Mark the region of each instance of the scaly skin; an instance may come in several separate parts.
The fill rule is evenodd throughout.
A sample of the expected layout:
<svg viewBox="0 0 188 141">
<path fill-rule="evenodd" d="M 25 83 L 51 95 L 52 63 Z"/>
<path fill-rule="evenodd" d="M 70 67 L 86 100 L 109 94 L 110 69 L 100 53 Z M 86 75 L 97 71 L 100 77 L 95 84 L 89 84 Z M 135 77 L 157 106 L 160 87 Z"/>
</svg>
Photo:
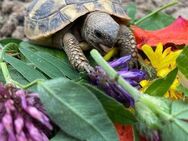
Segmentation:
<svg viewBox="0 0 188 141">
<path fill-rule="evenodd" d="M 79 70 L 80 71 L 87 71 L 85 72 L 90 73 L 94 70 L 93 69 L 90 65 L 87 59 L 83 53 L 83 52 L 80 47 L 79 44 L 79 43 L 75 37 L 70 33 L 66 33 L 63 38 L 64 48 L 65 51 L 67 55 L 72 66 Z"/>
<path fill-rule="evenodd" d="M 118 33 L 117 41 L 116 45 L 119 47 L 120 51 L 120 55 L 123 56 L 129 54 L 131 54 L 133 58 L 138 59 L 138 51 L 137 51 L 135 38 L 132 32 L 127 26 L 123 25 L 121 25 L 120 28 L 119 35 Z"/>
<path fill-rule="evenodd" d="M 136 45 L 136 41 L 132 31 L 128 27 L 124 25 L 120 25 L 120 29 L 117 39 L 116 46 L 119 48 L 120 52 L 120 56 L 130 55 L 132 56 L 132 60 L 130 62 L 130 67 L 134 67 L 134 66 L 138 67 L 139 63 L 138 62 L 138 51 Z"/>
</svg>

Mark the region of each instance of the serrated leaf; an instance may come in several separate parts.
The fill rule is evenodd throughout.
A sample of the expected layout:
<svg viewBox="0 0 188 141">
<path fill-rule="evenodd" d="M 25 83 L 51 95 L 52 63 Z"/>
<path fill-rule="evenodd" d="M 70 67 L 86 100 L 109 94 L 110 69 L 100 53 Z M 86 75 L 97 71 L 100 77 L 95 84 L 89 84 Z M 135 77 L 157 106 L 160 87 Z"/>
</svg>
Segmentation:
<svg viewBox="0 0 188 141">
<path fill-rule="evenodd" d="M 136 119 L 134 115 L 129 111 L 131 110 L 126 109 L 124 105 L 120 103 L 111 97 L 106 95 L 105 93 L 91 85 L 86 83 L 82 84 L 88 88 L 88 90 L 89 90 L 98 98 L 106 111 L 108 115 L 114 123 L 129 124 L 134 124 L 136 121 Z"/>
<path fill-rule="evenodd" d="M 188 124 L 187 120 L 188 116 L 188 103 L 187 103 L 180 101 L 174 101 L 171 106 L 171 113 L 170 113 L 172 117 L 171 118 L 171 119 L 162 126 L 162 138 L 164 141 L 168 140 L 175 141 L 187 141 L 188 135 Z"/>
<path fill-rule="evenodd" d="M 185 47 L 181 53 L 178 57 L 176 61 L 177 65 L 178 68 L 181 73 L 188 79 L 188 64 L 187 66 L 188 58 L 188 47 Z"/>
<path fill-rule="evenodd" d="M 110 141 L 108 140 L 119 141 L 114 127 L 102 106 L 95 96 L 86 88 L 72 81 L 65 78 L 60 78 L 53 80 L 44 82 L 40 84 L 38 88 L 40 95 L 40 97 L 49 115 L 58 126 L 64 131 L 70 135 L 81 140 L 94 141 Z"/>
<path fill-rule="evenodd" d="M 46 78 L 43 74 L 32 67 L 27 65 L 27 64 L 22 61 L 15 58 L 11 56 L 7 55 L 5 55 L 4 58 L 4 60 L 12 66 L 26 79 L 31 82 L 37 79 L 46 79 Z"/>
<path fill-rule="evenodd" d="M 60 131 L 54 136 L 56 137 L 54 137 L 49 141 L 81 141 L 79 140 L 74 138 L 68 135 L 62 131 Z"/>
<path fill-rule="evenodd" d="M 178 70 L 177 68 L 175 69 L 168 74 L 165 78 L 158 79 L 153 82 L 146 90 L 145 93 L 150 94 L 148 95 L 159 96 L 164 96 L 164 95 L 168 90 L 174 81 L 177 75 Z"/>
<path fill-rule="evenodd" d="M 161 12 L 157 13 L 153 15 L 137 25 L 138 26 L 144 29 L 149 30 L 155 30 L 163 28 L 169 25 L 175 20 L 174 17 L 171 16 Z"/>
</svg>

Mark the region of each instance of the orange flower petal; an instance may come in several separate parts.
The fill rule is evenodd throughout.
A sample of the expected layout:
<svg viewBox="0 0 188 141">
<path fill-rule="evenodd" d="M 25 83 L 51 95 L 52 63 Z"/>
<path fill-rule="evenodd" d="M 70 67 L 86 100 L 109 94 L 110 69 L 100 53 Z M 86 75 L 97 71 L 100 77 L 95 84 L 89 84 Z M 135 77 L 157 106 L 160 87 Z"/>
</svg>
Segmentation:
<svg viewBox="0 0 188 141">
<path fill-rule="evenodd" d="M 131 26 L 132 29 L 135 35 L 137 43 L 138 48 L 141 48 L 142 45 L 147 44 L 152 45 L 150 46 L 155 46 L 160 42 L 164 45 L 168 43 L 172 43 L 176 45 L 181 45 L 185 44 L 188 45 L 188 20 L 187 20 L 180 16 L 170 25 L 162 29 L 153 31 L 145 30 L 140 28 L 136 26 Z"/>
</svg>

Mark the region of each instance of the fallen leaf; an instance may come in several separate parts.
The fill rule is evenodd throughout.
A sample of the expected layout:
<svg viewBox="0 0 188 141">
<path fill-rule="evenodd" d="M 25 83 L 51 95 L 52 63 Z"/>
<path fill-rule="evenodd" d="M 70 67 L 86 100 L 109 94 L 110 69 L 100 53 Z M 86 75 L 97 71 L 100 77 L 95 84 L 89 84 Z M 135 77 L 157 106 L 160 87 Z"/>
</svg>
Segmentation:
<svg viewBox="0 0 188 141">
<path fill-rule="evenodd" d="M 149 30 L 145 30 L 135 25 L 131 26 L 131 28 L 133 31 L 136 38 L 137 43 L 137 47 L 140 48 L 143 46 L 141 45 L 148 44 L 152 46 L 155 46 L 160 42 L 165 45 L 167 44 L 182 45 L 188 45 L 188 20 L 184 19 L 183 17 L 179 16 L 173 23 L 166 27 L 162 29 L 158 30 L 151 31 Z"/>
</svg>

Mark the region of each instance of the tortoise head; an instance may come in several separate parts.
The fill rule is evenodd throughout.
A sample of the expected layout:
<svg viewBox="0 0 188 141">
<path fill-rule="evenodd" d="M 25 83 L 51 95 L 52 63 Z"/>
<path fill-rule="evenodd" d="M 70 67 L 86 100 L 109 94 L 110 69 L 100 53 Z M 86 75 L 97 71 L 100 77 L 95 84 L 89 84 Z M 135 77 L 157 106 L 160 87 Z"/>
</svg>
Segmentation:
<svg viewBox="0 0 188 141">
<path fill-rule="evenodd" d="M 108 52 L 110 49 L 115 43 L 116 42 L 119 30 L 119 25 L 109 14 L 97 11 L 98 12 L 93 12 L 87 15 L 87 16 L 84 22 L 81 33 L 82 33 L 82 37 L 92 46 L 98 50 L 102 53 Z"/>
</svg>

